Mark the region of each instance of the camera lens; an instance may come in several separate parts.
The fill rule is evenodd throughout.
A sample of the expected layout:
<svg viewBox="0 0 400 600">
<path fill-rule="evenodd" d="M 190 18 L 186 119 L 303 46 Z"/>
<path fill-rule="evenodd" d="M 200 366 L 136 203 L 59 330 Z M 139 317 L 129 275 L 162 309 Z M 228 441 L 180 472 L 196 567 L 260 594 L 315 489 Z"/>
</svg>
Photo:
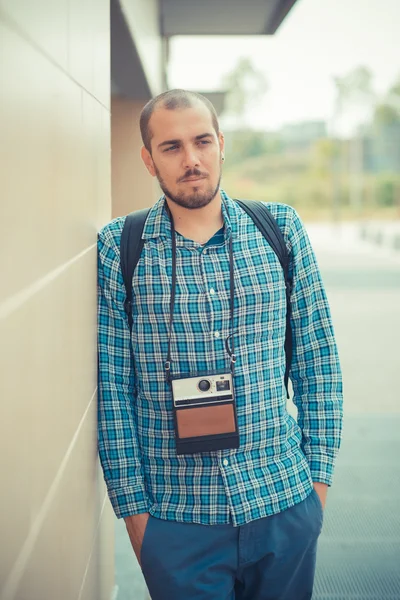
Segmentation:
<svg viewBox="0 0 400 600">
<path fill-rule="evenodd" d="M 204 380 L 200 380 L 198 386 L 201 391 L 205 392 L 209 390 L 211 385 L 209 380 L 203 379 Z"/>
</svg>

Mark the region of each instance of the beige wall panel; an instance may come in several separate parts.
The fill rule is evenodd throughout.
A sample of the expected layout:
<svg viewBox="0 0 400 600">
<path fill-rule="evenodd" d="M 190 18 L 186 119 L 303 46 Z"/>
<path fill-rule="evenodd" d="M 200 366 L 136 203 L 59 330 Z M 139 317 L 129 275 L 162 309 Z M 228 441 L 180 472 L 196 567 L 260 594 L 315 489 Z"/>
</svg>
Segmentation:
<svg viewBox="0 0 400 600">
<path fill-rule="evenodd" d="M 99 560 L 99 583 L 100 591 L 99 600 L 111 600 L 115 583 L 114 568 L 114 521 L 115 517 L 107 495 L 101 526 L 99 530 L 98 544 Z"/>
<path fill-rule="evenodd" d="M 96 184 L 97 213 L 96 222 L 98 230 L 106 223 L 110 221 L 111 217 L 111 148 L 110 144 L 111 130 L 111 118 L 110 113 L 101 110 L 101 125 L 100 123 L 101 132 L 99 142 L 96 166 L 96 174 L 95 178 Z M 106 138 L 110 141 L 107 145 L 102 142 Z"/>
<path fill-rule="evenodd" d="M 114 558 L 113 554 L 114 542 L 114 521 L 112 509 L 107 496 L 104 503 L 104 508 L 99 526 L 97 532 L 95 541 L 87 568 L 87 572 L 83 584 L 80 595 L 78 600 L 111 600 L 114 586 Z"/>
<path fill-rule="evenodd" d="M 102 511 L 102 517 L 100 526 L 97 535 L 97 544 L 100 570 L 99 572 L 101 596 L 98 600 L 106 600 L 110 600 L 112 590 L 114 586 L 114 531 L 115 517 L 108 495 L 103 473 L 99 458 L 98 461 L 98 480 L 99 482 L 97 500 L 98 512 Z M 104 590 L 110 591 L 110 594 L 104 596 Z"/>
<path fill-rule="evenodd" d="M 96 249 L 95 247 L 0 323 L 0 339 L 7 341 L 0 346 L 0 360 L 2 375 L 0 379 L 0 398 L 7 400 L 0 403 L 0 420 L 4 429 L 0 459 L 0 471 L 2 475 L 2 485 L 7 492 L 2 499 L 2 509 L 0 513 L 0 531 L 9 531 L 10 545 L 0 568 L 8 570 L 25 538 L 30 524 L 36 519 L 49 488 L 56 474 L 96 387 L 96 335 L 95 331 Z M 89 482 L 78 480 L 75 485 L 86 486 Z"/>
<path fill-rule="evenodd" d="M 92 0 L 92 17 L 94 29 L 94 50 L 93 81 L 93 94 L 100 102 L 110 110 L 110 105 L 111 101 L 110 96 L 111 70 L 110 23 L 110 0 Z"/>
<path fill-rule="evenodd" d="M 144 165 L 140 153 L 142 143 L 139 125 L 139 118 L 143 104 L 112 96 L 111 126 L 112 172 L 112 213 L 113 217 L 124 215 L 134 210 L 151 206 L 159 195 L 159 188 L 155 179 L 151 177 Z"/>
<path fill-rule="evenodd" d="M 105 106 L 109 109 L 110 101 L 109 87 L 110 83 L 110 45 L 109 22 L 110 17 L 109 6 L 109 0 L 69 0 L 69 59 L 68 70 L 72 77 L 88 90 Z"/>
<path fill-rule="evenodd" d="M 0 467 L 3 494 L 0 515 L 2 546 L 0 557 L 0 598 L 10 600 L 76 600 L 84 589 L 91 590 L 90 600 L 103 600 L 99 595 L 103 585 L 110 597 L 113 581 L 112 537 L 106 510 L 99 519 L 106 492 L 97 456 L 96 429 L 96 236 L 98 228 L 111 218 L 109 75 L 109 0 L 0 0 L 0 274 L 0 421 L 2 428 Z M 103 536 L 111 537 L 111 544 L 103 544 Z"/>
<path fill-rule="evenodd" d="M 78 211 L 84 207 L 84 215 L 87 210 L 87 219 L 84 224 L 90 234 L 90 243 L 96 240 L 99 227 L 108 220 L 111 209 L 111 175 L 110 152 L 110 113 L 88 94 L 82 90 L 81 118 L 82 128 L 80 144 L 76 149 L 77 154 L 76 167 L 79 176 L 78 180 L 81 187 L 76 186 L 75 195 L 76 199 L 74 203 Z"/>
<path fill-rule="evenodd" d="M 70 456 L 64 472 L 53 498 L 46 511 L 44 520 L 35 544 L 27 560 L 27 564 L 22 572 L 16 595 L 17 600 L 70 600 L 77 599 L 81 588 L 91 550 L 95 541 L 96 528 L 99 520 L 99 515 L 96 511 L 96 491 L 97 467 L 95 458 L 96 454 L 96 402 L 92 401 L 90 408 Z M 97 600 L 95 595 L 91 600 Z"/>
<path fill-rule="evenodd" d="M 68 20 L 69 0 L 0 0 L 0 6 L 8 16 L 15 22 L 19 29 L 47 54 L 53 60 L 63 68 L 66 69 L 68 64 Z"/>
<path fill-rule="evenodd" d="M 109 191 L 108 168 L 109 129 L 107 125 L 108 113 L 104 107 L 11 30 L 0 24 L 0 109 L 2 194 L 8 201 L 0 203 L 0 271 L 2 275 L 0 299 L 11 296 L 91 245 L 95 239 L 97 227 L 98 189 Z M 99 183 L 98 176 L 104 169 L 104 175 Z M 100 157 L 107 164 L 99 165 Z M 24 77 L 15 76 L 24 72 Z"/>
</svg>

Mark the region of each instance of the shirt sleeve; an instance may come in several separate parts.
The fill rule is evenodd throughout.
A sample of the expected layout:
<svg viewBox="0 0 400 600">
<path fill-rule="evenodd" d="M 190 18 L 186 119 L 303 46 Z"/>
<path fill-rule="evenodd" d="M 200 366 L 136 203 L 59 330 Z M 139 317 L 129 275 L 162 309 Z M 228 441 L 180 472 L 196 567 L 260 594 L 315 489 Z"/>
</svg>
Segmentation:
<svg viewBox="0 0 400 600">
<path fill-rule="evenodd" d="M 110 500 L 116 515 L 119 518 L 148 511 L 148 506 L 133 406 L 135 400 L 134 383 L 134 372 L 132 363 L 128 320 L 123 308 L 124 289 L 119 257 L 119 253 L 104 233 L 100 232 L 98 244 L 98 441 L 99 453 Z"/>
<path fill-rule="evenodd" d="M 328 302 L 315 256 L 306 231 L 296 211 L 293 210 L 293 217 L 290 228 L 288 243 L 291 261 L 292 292 L 291 296 L 293 355 L 290 375 L 294 393 L 293 401 L 298 408 L 298 424 L 302 431 L 302 448 L 309 464 L 313 481 L 325 483 L 331 486 L 335 459 L 340 446 L 342 425 L 343 407 L 342 380 L 341 371 Z"/>
</svg>

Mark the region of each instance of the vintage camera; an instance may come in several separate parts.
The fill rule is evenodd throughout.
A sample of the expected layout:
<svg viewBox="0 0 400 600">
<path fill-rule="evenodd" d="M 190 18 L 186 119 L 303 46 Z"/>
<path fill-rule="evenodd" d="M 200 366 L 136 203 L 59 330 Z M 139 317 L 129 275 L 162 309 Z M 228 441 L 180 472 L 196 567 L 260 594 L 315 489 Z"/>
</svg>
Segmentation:
<svg viewBox="0 0 400 600">
<path fill-rule="evenodd" d="M 225 372 L 215 372 L 211 373 L 191 375 L 171 379 L 174 406 L 175 432 L 177 454 L 189 454 L 201 452 L 206 452 L 239 447 L 239 437 L 237 424 L 236 405 L 234 395 L 232 374 Z"/>
</svg>

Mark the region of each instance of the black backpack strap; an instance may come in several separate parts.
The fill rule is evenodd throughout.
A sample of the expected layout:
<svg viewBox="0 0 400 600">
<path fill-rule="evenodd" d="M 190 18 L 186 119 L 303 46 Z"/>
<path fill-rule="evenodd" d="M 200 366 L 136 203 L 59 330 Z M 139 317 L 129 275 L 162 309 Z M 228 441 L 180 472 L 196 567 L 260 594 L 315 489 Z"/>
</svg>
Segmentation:
<svg viewBox="0 0 400 600">
<path fill-rule="evenodd" d="M 291 315 L 291 303 L 290 298 L 292 289 L 292 285 L 289 276 L 289 255 L 283 235 L 275 219 L 265 204 L 261 202 L 250 200 L 235 200 L 252 219 L 254 223 L 263 235 L 275 253 L 282 267 L 284 275 L 286 290 L 286 305 L 287 303 L 286 318 L 285 351 L 286 361 L 285 377 L 284 379 L 288 399 L 289 395 L 288 387 L 289 375 L 292 358 L 292 344 Z"/>
<path fill-rule="evenodd" d="M 146 208 L 138 211 L 132 212 L 126 217 L 120 240 L 120 261 L 122 274 L 126 291 L 126 298 L 124 304 L 124 309 L 127 314 L 130 331 L 132 328 L 132 279 L 135 268 L 139 260 L 144 243 L 142 236 L 144 225 L 150 209 Z"/>
</svg>

